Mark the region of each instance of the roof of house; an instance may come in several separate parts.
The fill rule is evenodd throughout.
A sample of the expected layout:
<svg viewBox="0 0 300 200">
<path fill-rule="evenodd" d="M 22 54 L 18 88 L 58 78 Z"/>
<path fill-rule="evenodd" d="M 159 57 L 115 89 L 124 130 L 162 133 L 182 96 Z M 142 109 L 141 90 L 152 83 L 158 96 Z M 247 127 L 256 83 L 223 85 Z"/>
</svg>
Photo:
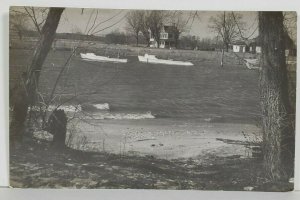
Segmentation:
<svg viewBox="0 0 300 200">
<path fill-rule="evenodd" d="M 165 32 L 172 33 L 178 30 L 176 26 L 172 25 L 165 25 L 164 28 Z"/>
<path fill-rule="evenodd" d="M 234 41 L 233 40 L 232 45 L 246 45 L 246 43 L 245 42 L 241 40 L 236 40 L 238 41 Z"/>
</svg>

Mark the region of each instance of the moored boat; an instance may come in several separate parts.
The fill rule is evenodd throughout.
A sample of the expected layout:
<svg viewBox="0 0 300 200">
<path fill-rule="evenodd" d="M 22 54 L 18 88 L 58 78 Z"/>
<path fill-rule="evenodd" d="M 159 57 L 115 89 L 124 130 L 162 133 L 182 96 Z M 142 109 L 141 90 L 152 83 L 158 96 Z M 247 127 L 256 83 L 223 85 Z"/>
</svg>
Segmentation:
<svg viewBox="0 0 300 200">
<path fill-rule="evenodd" d="M 175 65 L 192 66 L 193 66 L 193 63 L 185 61 L 175 61 L 173 60 L 159 59 L 155 57 L 157 56 L 153 55 L 146 54 L 143 56 L 138 56 L 139 61 L 142 62 L 147 63 L 158 64 Z"/>
<path fill-rule="evenodd" d="M 80 53 L 82 59 L 84 60 L 91 61 L 106 62 L 123 63 L 127 63 L 127 59 L 114 58 L 110 58 L 108 57 L 95 55 L 94 53 L 89 53 L 83 54 L 85 53 Z"/>
</svg>

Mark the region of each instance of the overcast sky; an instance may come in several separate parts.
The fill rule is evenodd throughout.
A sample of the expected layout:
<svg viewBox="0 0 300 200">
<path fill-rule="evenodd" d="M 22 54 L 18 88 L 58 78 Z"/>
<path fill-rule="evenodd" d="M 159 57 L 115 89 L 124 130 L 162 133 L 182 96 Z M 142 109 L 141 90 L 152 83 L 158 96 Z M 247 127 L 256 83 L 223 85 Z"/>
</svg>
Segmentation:
<svg viewBox="0 0 300 200">
<path fill-rule="evenodd" d="M 105 30 L 99 32 L 100 35 L 104 35 L 113 31 L 126 32 L 126 14 L 130 10 L 118 10 L 98 9 L 84 9 L 84 10 L 77 8 L 67 8 L 64 12 L 59 25 L 57 32 L 80 32 L 82 33 L 87 32 L 94 22 L 94 19 L 96 24 L 100 24 L 95 31 L 105 29 Z M 217 15 L 220 12 L 204 11 L 197 11 L 197 17 L 195 17 L 193 22 L 192 18 L 188 18 L 190 12 L 195 13 L 195 11 L 185 11 L 183 16 L 188 22 L 187 26 L 187 30 L 184 34 L 199 36 L 201 38 L 205 38 L 209 37 L 211 38 L 215 36 L 208 27 L 209 23 L 209 19 L 213 16 Z M 257 36 L 257 12 L 238 12 L 243 16 L 242 20 L 245 24 L 247 31 L 244 33 L 246 37 L 255 32 L 252 37 Z M 98 16 L 96 20 L 95 19 L 96 14 L 97 10 L 98 10 Z M 89 26 L 87 27 L 88 22 L 89 22 Z M 88 19 L 92 16 L 90 20 Z"/>
</svg>

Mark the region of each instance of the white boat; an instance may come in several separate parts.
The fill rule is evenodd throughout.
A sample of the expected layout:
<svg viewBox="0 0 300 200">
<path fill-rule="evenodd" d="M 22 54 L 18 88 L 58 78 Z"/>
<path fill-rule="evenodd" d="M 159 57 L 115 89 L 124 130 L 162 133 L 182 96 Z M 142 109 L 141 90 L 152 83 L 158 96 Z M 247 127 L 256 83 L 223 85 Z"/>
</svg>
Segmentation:
<svg viewBox="0 0 300 200">
<path fill-rule="evenodd" d="M 85 53 L 80 53 L 82 59 L 84 60 L 91 61 L 106 62 L 123 63 L 127 63 L 127 59 L 111 58 L 103 56 L 98 56 L 93 53 L 89 53 L 83 54 Z"/>
<path fill-rule="evenodd" d="M 260 69 L 259 64 L 259 60 L 257 59 L 244 59 L 245 64 L 248 69 Z"/>
<path fill-rule="evenodd" d="M 156 64 L 160 64 L 175 65 L 192 66 L 193 66 L 193 63 L 184 61 L 177 61 L 171 60 L 159 59 L 154 56 L 156 55 L 152 55 L 146 54 L 143 56 L 138 56 L 138 58 L 140 62 Z"/>
</svg>

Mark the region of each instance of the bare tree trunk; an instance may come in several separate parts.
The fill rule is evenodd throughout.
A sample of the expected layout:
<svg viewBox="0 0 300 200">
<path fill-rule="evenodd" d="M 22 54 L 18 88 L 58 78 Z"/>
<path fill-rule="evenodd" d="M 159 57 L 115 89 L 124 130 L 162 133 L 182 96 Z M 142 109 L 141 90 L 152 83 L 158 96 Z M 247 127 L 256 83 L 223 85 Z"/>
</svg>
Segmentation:
<svg viewBox="0 0 300 200">
<path fill-rule="evenodd" d="M 137 32 L 136 35 L 136 45 L 138 48 L 139 42 L 139 32 Z"/>
<path fill-rule="evenodd" d="M 221 57 L 221 61 L 220 66 L 223 67 L 224 63 L 224 49 L 222 49 Z"/>
<path fill-rule="evenodd" d="M 66 129 L 67 123 L 67 117 L 64 111 L 65 110 L 54 110 L 50 117 L 49 118 L 46 129 L 48 129 L 46 130 L 52 134 L 53 134 L 53 139 L 52 144 L 54 148 L 58 148 L 61 149 L 66 147 L 65 143 L 66 137 L 66 133 L 67 127 Z"/>
<path fill-rule="evenodd" d="M 287 70 L 285 60 L 285 50 L 284 35 L 283 16 L 282 12 L 259 12 L 259 31 L 262 47 L 262 57 L 261 66 L 262 68 L 260 80 L 263 117 L 263 144 L 265 168 L 268 176 L 274 181 L 285 180 L 293 175 L 294 153 L 294 136 L 293 124 L 294 122 L 289 101 Z"/>
<path fill-rule="evenodd" d="M 155 37 L 155 39 L 157 43 L 157 48 L 160 48 L 160 38 L 159 37 Z"/>
<path fill-rule="evenodd" d="M 14 90 L 12 95 L 13 99 L 11 99 L 12 116 L 10 124 L 10 139 L 12 148 L 16 143 L 21 143 L 23 137 L 24 127 L 24 123 L 26 119 L 27 114 L 28 106 L 34 104 L 36 97 L 36 92 L 38 85 L 39 78 L 41 69 L 45 59 L 48 53 L 51 48 L 51 45 L 54 39 L 56 30 L 59 23 L 60 18 L 64 8 L 50 8 L 46 21 L 42 29 L 40 39 L 37 47 L 34 53 L 34 56 L 31 64 L 23 80 L 21 80 L 16 90 Z"/>
<path fill-rule="evenodd" d="M 222 53 L 222 62 L 223 60 L 224 51 L 225 49 L 227 53 L 228 51 L 228 33 L 226 23 L 226 14 L 224 10 L 223 15 L 223 23 L 222 27 L 223 25 L 223 31 L 224 29 L 223 34 L 224 34 L 223 37 L 223 41 L 224 45 Z"/>
<path fill-rule="evenodd" d="M 225 49 L 227 53 L 229 49 L 229 43 L 227 41 L 225 44 Z"/>
</svg>

